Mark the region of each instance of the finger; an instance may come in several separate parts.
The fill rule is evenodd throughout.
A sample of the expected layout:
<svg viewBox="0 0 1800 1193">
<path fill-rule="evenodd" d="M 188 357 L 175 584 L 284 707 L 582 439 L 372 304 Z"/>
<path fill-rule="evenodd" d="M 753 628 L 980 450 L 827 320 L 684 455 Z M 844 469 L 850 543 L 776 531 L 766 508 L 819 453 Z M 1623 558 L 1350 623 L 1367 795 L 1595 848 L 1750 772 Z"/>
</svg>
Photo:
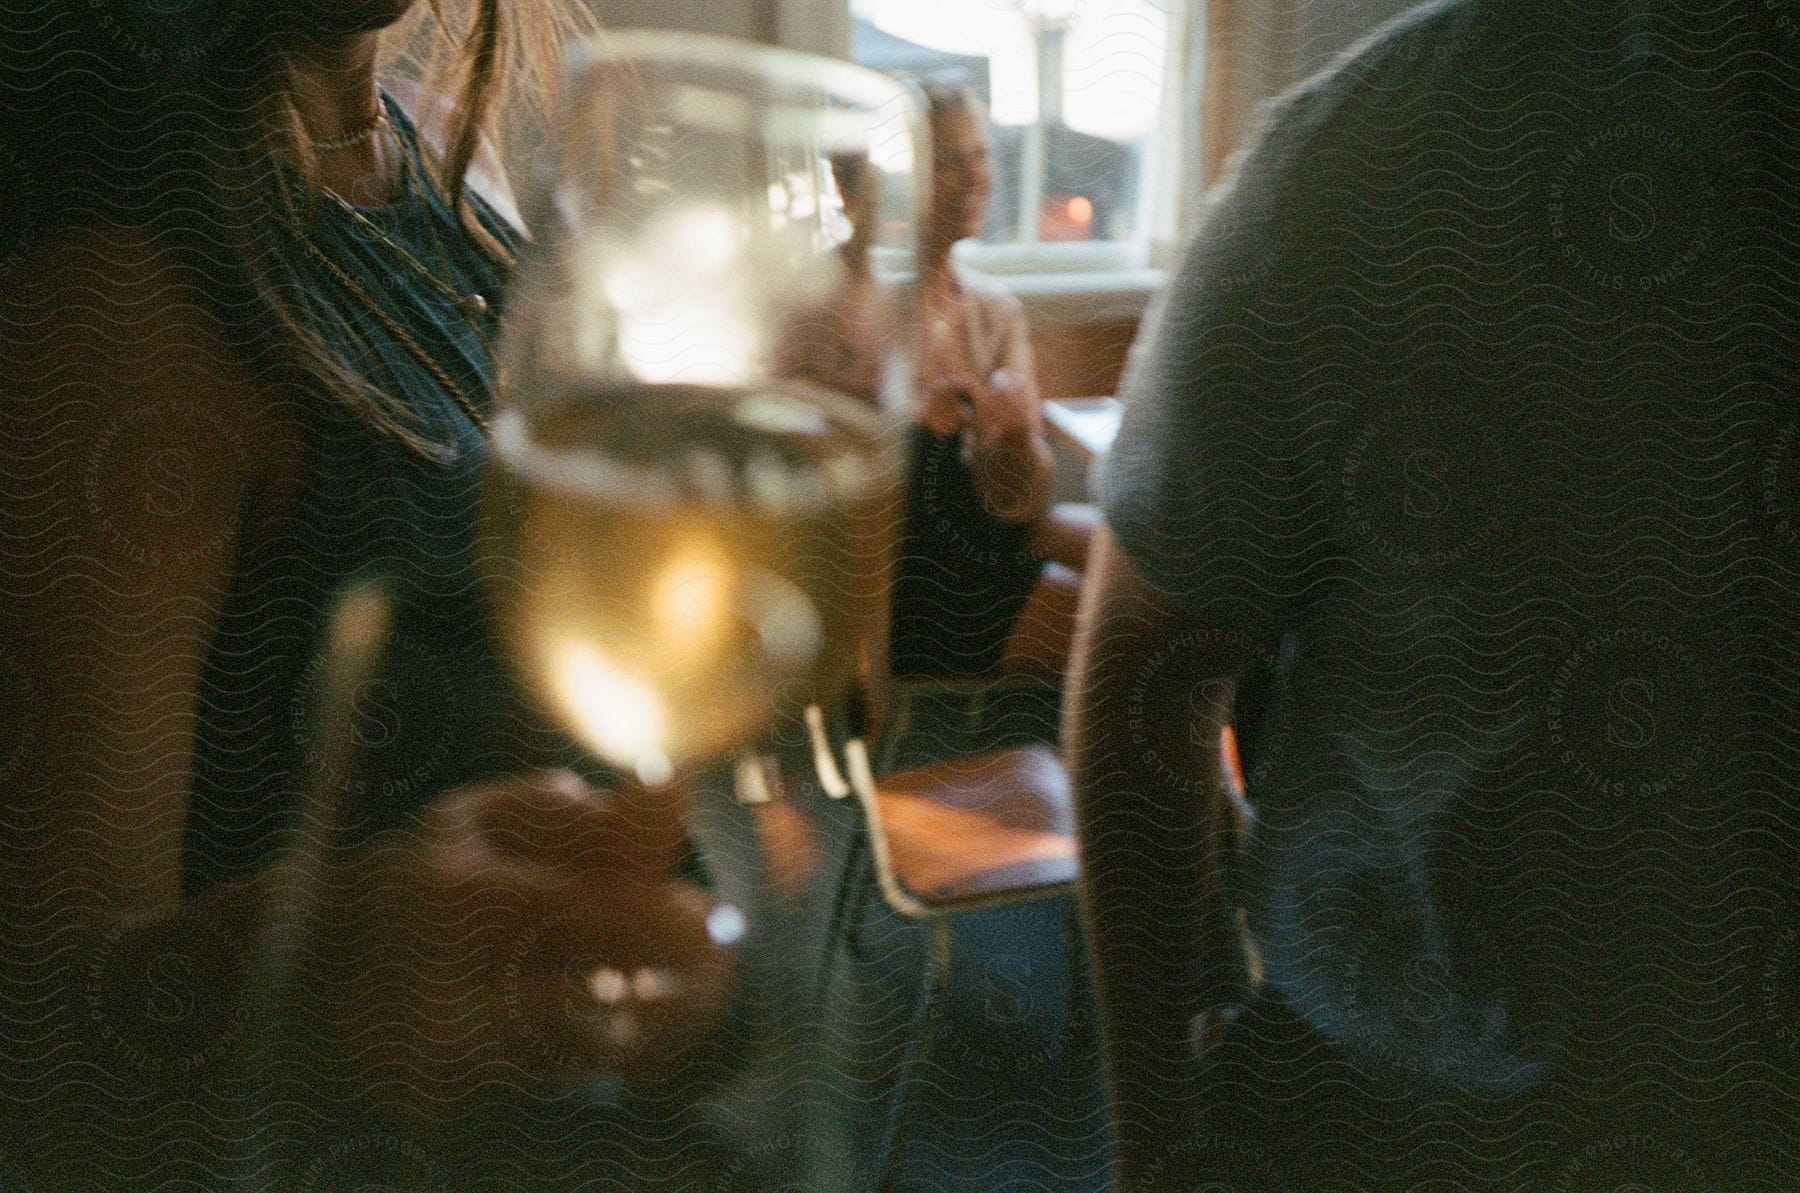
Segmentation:
<svg viewBox="0 0 1800 1193">
<path fill-rule="evenodd" d="M 551 833 L 537 842 L 540 857 L 546 862 L 583 875 L 641 883 L 658 881 L 677 871 L 687 844 L 689 791 L 681 785 L 633 786 L 604 794 L 588 789 L 575 799 L 576 816 L 543 824 Z"/>
<path fill-rule="evenodd" d="M 652 968 L 670 974 L 673 986 L 684 987 L 687 980 L 673 980 L 691 971 L 704 974 L 735 952 L 735 947 L 718 943 L 710 923 L 719 906 L 705 891 L 672 881 L 649 888 L 615 884 L 604 891 L 578 889 L 579 883 L 567 883 L 558 897 L 534 914 L 509 952 L 508 963 L 516 968 L 546 973 L 588 975 L 605 968 L 630 973 Z"/>
<path fill-rule="evenodd" d="M 617 1051 L 611 1065 L 628 1080 L 643 1080 L 666 1074 L 680 1058 L 705 1039 L 720 1020 L 734 992 L 737 963 L 736 950 L 714 944 L 710 934 L 705 932 L 700 942 L 689 939 L 687 948 L 627 969 L 602 966 L 588 975 L 588 988 L 608 1009 L 609 1018 L 601 1023 L 601 1042 Z M 715 904 L 701 895 L 691 900 L 688 909 L 706 923 Z M 617 1000 L 609 1004 L 598 997 L 603 995 Z M 623 1025 L 618 1017 L 630 1016 Z M 621 1030 L 634 1025 L 635 1031 Z"/>
<path fill-rule="evenodd" d="M 535 825 L 544 834 L 533 842 L 539 862 L 556 867 L 580 885 L 607 887 L 616 884 L 637 885 L 658 884 L 676 874 L 688 845 L 688 787 L 677 785 L 631 786 L 604 795 L 587 788 L 577 795 L 562 795 L 572 806 L 573 815 L 554 815 Z"/>
<path fill-rule="evenodd" d="M 475 856 L 498 863 L 558 864 L 593 831 L 599 797 L 575 776 L 565 771 L 499 780 L 459 790 L 440 803 L 428 817 L 428 826 L 449 842 L 460 844 Z"/>
<path fill-rule="evenodd" d="M 973 375 L 961 372 L 939 375 L 926 384 L 927 393 L 933 395 L 958 396 L 971 394 L 981 387 Z"/>
<path fill-rule="evenodd" d="M 1003 370 L 996 374 L 1014 380 L 1005 385 L 990 385 L 987 389 L 984 410 L 991 422 L 1008 431 L 1014 430 L 1028 426 L 1031 421 L 1033 406 L 1024 390 L 1015 383 L 1015 376 Z"/>
<path fill-rule="evenodd" d="M 1020 389 L 990 385 L 982 387 L 976 407 L 978 422 L 990 435 L 995 437 L 1016 432 L 1027 422 L 1027 416 Z"/>
<path fill-rule="evenodd" d="M 687 1055 L 706 1040 L 722 1018 L 733 985 L 732 970 L 723 965 L 696 980 L 696 974 L 679 977 L 654 968 L 630 970 L 599 968 L 591 972 L 547 976 L 519 1001 L 536 1017 L 530 1035 L 551 1044 L 553 1067 L 572 1073 L 610 1073 L 635 1084 L 665 1076 Z"/>
<path fill-rule="evenodd" d="M 920 421 L 926 429 L 939 436 L 947 436 L 962 431 L 969 423 L 969 410 L 957 391 L 949 387 L 928 389 L 920 414 Z"/>
<path fill-rule="evenodd" d="M 691 794 L 686 786 L 678 783 L 653 786 L 632 785 L 602 797 L 591 833 L 570 858 L 577 869 L 646 880 L 663 878 L 677 870 L 688 842 L 688 816 Z"/>
<path fill-rule="evenodd" d="M 591 968 L 600 965 L 627 967 L 650 965 L 681 966 L 694 963 L 716 949 L 732 947 L 720 941 L 713 917 L 721 906 L 708 893 L 685 881 L 667 880 L 649 884 L 600 879 L 593 881 L 570 878 L 551 900 L 549 920 L 557 949 L 566 962 Z"/>
<path fill-rule="evenodd" d="M 526 865 L 611 874 L 628 881 L 649 881 L 668 873 L 678 864 L 686 837 L 687 792 L 682 787 L 632 788 L 604 795 L 565 771 L 488 784 L 464 790 L 447 802 L 438 818 L 442 829 L 452 835 L 474 838 L 471 844 L 500 860 Z"/>
<path fill-rule="evenodd" d="M 971 378 L 966 390 L 969 406 L 978 413 L 982 412 L 992 401 L 993 393 L 988 383 L 979 381 Z"/>
<path fill-rule="evenodd" d="M 629 1082 L 646 1082 L 669 1075 L 683 1058 L 705 1042 L 723 1018 L 733 992 L 735 970 L 728 957 L 715 956 L 704 967 L 691 968 L 678 978 L 679 985 L 664 985 L 661 998 L 643 998 L 645 969 L 629 974 L 626 998 L 605 1007 L 599 1026 L 600 1043 L 612 1051 L 608 1067 Z M 615 991 L 621 988 L 617 975 L 604 983 Z"/>
<path fill-rule="evenodd" d="M 959 392 L 950 406 L 950 415 L 954 430 L 960 431 L 975 426 L 977 422 L 976 409 L 971 396 L 966 392 Z"/>
</svg>

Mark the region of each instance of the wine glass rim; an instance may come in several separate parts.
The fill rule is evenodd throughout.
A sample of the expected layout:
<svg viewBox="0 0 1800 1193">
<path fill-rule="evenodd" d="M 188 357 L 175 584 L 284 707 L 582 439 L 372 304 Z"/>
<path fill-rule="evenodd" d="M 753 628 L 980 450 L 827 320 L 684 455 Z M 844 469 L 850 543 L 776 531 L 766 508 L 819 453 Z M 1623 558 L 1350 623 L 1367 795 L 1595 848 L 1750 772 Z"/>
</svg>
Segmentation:
<svg viewBox="0 0 1800 1193">
<path fill-rule="evenodd" d="M 694 481 L 707 479 L 692 473 L 674 474 L 665 468 L 631 459 L 583 442 L 553 443 L 540 434 L 542 422 L 558 413 L 557 406 L 534 407 L 507 402 L 491 418 L 491 448 L 494 459 L 541 490 L 576 497 L 616 502 L 629 506 L 660 506 L 682 500 L 723 505 L 739 501 L 735 493 Z M 858 434 L 866 444 L 892 443 L 907 423 L 895 411 L 804 382 L 791 380 L 738 389 L 693 385 L 694 392 L 713 391 L 732 399 L 742 414 L 755 412 L 744 408 L 768 401 L 782 391 L 827 404 L 838 428 Z M 785 489 L 780 504 L 786 512 L 803 514 L 840 505 L 846 498 L 855 499 L 885 484 L 877 471 L 864 477 L 824 476 L 834 488 L 795 486 Z"/>
<path fill-rule="evenodd" d="M 875 110 L 900 101 L 923 111 L 915 86 L 870 68 L 831 57 L 722 36 L 681 31 L 635 29 L 581 39 L 569 46 L 565 66 L 572 79 L 603 63 L 646 62 L 689 64 L 769 80 L 777 85 L 806 84 L 826 90 L 843 99 Z"/>
</svg>

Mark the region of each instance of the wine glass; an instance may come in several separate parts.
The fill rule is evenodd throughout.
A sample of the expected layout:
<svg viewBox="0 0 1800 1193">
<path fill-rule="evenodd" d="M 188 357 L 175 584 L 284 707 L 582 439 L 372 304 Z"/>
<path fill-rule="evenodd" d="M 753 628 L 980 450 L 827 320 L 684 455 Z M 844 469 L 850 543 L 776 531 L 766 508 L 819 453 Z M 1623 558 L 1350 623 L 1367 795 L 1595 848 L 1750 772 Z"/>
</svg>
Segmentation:
<svg viewBox="0 0 1800 1193">
<path fill-rule="evenodd" d="M 907 329 L 926 131 L 912 90 L 850 63 L 690 34 L 627 33 L 584 46 L 572 57 L 567 99 L 554 127 L 554 165 L 527 216 L 536 239 L 522 257 L 500 352 L 501 374 L 484 506 L 484 554 L 506 647 L 527 684 L 586 747 L 652 785 L 739 754 L 739 797 L 766 799 L 757 751 L 777 724 L 838 697 L 855 679 L 861 643 L 882 617 L 902 492 L 904 436 L 900 409 L 910 392 Z M 866 382 L 856 394 L 833 386 L 837 358 L 861 361 Z M 836 317 L 846 305 L 885 313 L 874 328 Z"/>
</svg>

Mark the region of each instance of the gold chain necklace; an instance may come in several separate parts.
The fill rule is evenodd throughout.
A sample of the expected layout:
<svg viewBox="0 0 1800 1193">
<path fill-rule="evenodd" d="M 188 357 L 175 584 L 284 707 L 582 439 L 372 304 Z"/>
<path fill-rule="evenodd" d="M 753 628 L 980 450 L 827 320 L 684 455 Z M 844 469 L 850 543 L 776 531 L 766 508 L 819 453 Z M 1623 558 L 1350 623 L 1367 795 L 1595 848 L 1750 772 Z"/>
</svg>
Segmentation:
<svg viewBox="0 0 1800 1193">
<path fill-rule="evenodd" d="M 459 408 L 484 437 L 490 433 L 489 422 L 465 391 L 435 358 L 336 261 L 315 243 L 311 236 L 284 213 L 275 210 L 276 222 L 340 287 L 381 324 L 391 337 L 426 370 L 436 383 L 448 393 Z M 428 269 L 415 256 L 333 190 L 321 187 L 322 193 L 344 211 L 359 227 L 383 244 L 449 302 L 475 333 L 492 362 L 493 350 L 486 331 L 480 321 L 491 307 L 484 296 L 478 293 L 461 293 Z M 409 197 L 416 193 L 414 173 L 407 147 L 401 144 L 402 192 Z"/>
<path fill-rule="evenodd" d="M 420 263 L 415 255 L 390 237 L 353 205 L 329 188 L 321 187 L 321 192 L 347 214 L 359 227 L 388 247 L 417 274 L 449 301 L 486 342 L 485 331 L 474 321 L 488 313 L 489 305 L 485 297 L 478 292 L 460 293 Z M 403 169 L 410 175 L 410 164 L 403 164 Z"/>
<path fill-rule="evenodd" d="M 489 421 L 469 398 L 464 390 L 394 317 L 386 311 L 336 262 L 302 232 L 290 226 L 288 230 L 294 235 L 301 246 L 338 284 L 383 325 L 384 329 L 413 357 L 452 398 L 477 429 L 485 436 L 489 434 Z"/>
</svg>

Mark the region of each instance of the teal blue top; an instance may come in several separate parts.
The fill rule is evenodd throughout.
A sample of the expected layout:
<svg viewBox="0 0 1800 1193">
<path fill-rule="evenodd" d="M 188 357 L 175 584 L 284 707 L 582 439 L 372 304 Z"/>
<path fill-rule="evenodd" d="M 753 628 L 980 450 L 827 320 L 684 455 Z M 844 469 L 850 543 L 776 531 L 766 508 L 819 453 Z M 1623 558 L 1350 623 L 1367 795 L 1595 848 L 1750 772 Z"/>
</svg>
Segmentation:
<svg viewBox="0 0 1800 1193">
<path fill-rule="evenodd" d="M 397 600 L 397 630 L 382 677 L 362 698 L 357 729 L 362 763 L 341 781 L 355 834 L 393 824 L 453 785 L 553 758 L 558 742 L 535 728 L 494 649 L 485 595 L 475 567 L 474 528 L 486 438 L 469 416 L 387 325 L 294 238 L 284 241 L 284 281 L 303 320 L 363 376 L 412 416 L 417 432 L 443 449 L 432 459 L 322 397 L 303 416 L 310 468 L 303 492 L 269 532 L 248 545 L 234 569 L 200 678 L 194 788 L 185 869 L 190 888 L 243 876 L 266 862 L 304 775 L 318 762 L 307 730 L 307 702 L 331 597 L 352 577 L 380 576 Z M 426 352 L 483 412 L 492 400 L 490 342 L 496 331 L 507 268 L 464 229 L 426 176 L 417 131 L 397 103 L 386 102 L 408 169 L 401 196 L 381 207 L 358 209 L 379 237 L 336 200 L 321 195 L 298 218 L 303 234 Z M 467 200 L 486 229 L 510 248 L 515 235 L 477 195 Z M 491 309 L 470 322 L 451 295 L 484 295 Z M 435 287 L 395 246 L 445 284 Z"/>
</svg>

